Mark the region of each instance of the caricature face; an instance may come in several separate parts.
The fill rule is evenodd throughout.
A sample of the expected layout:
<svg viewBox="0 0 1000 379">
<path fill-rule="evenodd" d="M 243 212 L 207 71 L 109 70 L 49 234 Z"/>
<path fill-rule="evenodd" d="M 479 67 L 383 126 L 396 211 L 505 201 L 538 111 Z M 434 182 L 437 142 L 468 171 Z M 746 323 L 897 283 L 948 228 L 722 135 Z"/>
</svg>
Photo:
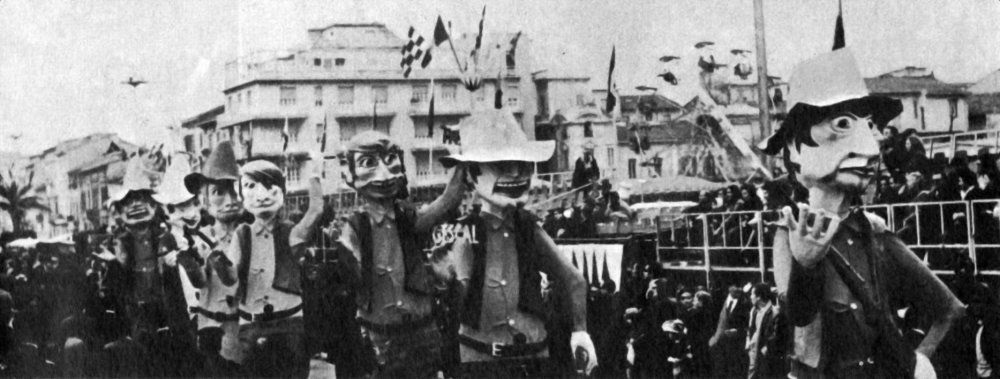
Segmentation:
<svg viewBox="0 0 1000 379">
<path fill-rule="evenodd" d="M 224 181 L 222 182 L 213 182 L 206 185 L 207 189 L 207 202 L 206 206 L 208 213 L 221 222 L 226 223 L 230 223 L 238 220 L 243 210 L 243 205 L 239 200 L 234 187 L 235 181 Z"/>
<path fill-rule="evenodd" d="M 405 184 L 405 175 L 400 153 L 394 149 L 389 150 L 380 149 L 369 151 L 353 151 L 354 169 L 355 177 L 353 187 L 364 196 L 377 199 L 383 199 L 394 198 Z"/>
<path fill-rule="evenodd" d="M 276 185 L 268 187 L 245 175 L 240 178 L 241 191 L 243 198 L 243 205 L 245 209 L 258 218 L 267 219 L 274 217 L 284 204 L 284 193 L 280 187 Z"/>
<path fill-rule="evenodd" d="M 801 166 L 799 177 L 804 185 L 808 187 L 825 186 L 845 193 L 860 194 L 874 176 L 880 151 L 879 146 L 882 136 L 869 117 L 861 117 L 848 113 L 841 113 L 811 127 L 811 137 L 817 146 L 810 146 L 804 142 L 798 150 L 793 142 L 789 144 L 790 159 Z"/>
<path fill-rule="evenodd" d="M 509 161 L 479 163 L 480 174 L 476 179 L 475 190 L 482 199 L 496 207 L 502 208 L 527 202 L 531 176 L 533 172 L 533 165 L 529 162 Z"/>
<path fill-rule="evenodd" d="M 192 199 L 179 204 L 169 204 L 165 206 L 167 213 L 169 222 L 176 227 L 196 228 L 201 220 L 201 204 L 197 197 L 193 197 Z"/>
<path fill-rule="evenodd" d="M 136 225 L 150 221 L 154 217 L 156 204 L 152 199 L 150 195 L 146 193 L 132 192 L 122 200 L 118 206 L 123 217 L 124 222 L 128 225 Z"/>
</svg>

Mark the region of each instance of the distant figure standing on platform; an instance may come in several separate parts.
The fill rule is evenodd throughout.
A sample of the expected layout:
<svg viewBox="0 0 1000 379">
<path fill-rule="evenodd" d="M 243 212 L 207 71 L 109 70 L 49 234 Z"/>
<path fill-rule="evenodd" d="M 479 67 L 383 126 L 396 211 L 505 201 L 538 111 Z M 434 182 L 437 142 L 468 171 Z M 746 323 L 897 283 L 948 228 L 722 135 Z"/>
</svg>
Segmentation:
<svg viewBox="0 0 1000 379">
<path fill-rule="evenodd" d="M 600 172 L 599 167 L 593 155 L 595 147 L 594 142 L 587 142 L 583 147 L 584 151 L 583 155 L 576 160 L 575 167 L 572 179 L 572 187 L 576 189 L 586 185 L 587 187 L 579 190 L 576 198 L 578 199 L 579 194 L 587 194 L 590 190 L 596 181 L 600 180 Z"/>
</svg>

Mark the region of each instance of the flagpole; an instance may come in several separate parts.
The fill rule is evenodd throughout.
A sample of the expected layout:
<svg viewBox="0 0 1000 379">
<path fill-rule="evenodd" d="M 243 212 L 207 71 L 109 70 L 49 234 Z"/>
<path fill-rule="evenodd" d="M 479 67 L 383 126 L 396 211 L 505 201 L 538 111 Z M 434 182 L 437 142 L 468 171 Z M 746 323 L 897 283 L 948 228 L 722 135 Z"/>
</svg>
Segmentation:
<svg viewBox="0 0 1000 379">
<path fill-rule="evenodd" d="M 763 0 L 754 0 L 754 20 L 756 40 L 756 51 L 758 70 L 758 101 L 760 125 L 759 126 L 760 140 L 767 138 L 771 131 L 769 104 L 768 79 L 765 36 L 763 5 Z"/>
<path fill-rule="evenodd" d="M 458 68 L 460 72 L 464 74 L 466 72 L 465 71 L 462 66 L 458 57 L 452 41 L 451 35 L 453 34 L 452 31 L 450 22 L 449 20 L 448 40 L 450 48 L 453 54 L 454 59 Z"/>
</svg>

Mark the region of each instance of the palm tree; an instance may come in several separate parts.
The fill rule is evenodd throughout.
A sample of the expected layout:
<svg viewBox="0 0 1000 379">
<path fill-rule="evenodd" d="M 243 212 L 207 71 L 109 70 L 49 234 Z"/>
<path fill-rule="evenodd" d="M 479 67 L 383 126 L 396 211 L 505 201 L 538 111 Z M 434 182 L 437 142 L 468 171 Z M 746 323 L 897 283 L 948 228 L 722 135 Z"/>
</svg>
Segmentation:
<svg viewBox="0 0 1000 379">
<path fill-rule="evenodd" d="M 16 182 L 12 171 L 8 169 L 8 173 L 6 179 L 0 174 L 0 210 L 6 211 L 10 214 L 13 225 L 13 232 L 16 236 L 20 234 L 24 225 L 24 219 L 26 212 L 33 209 L 45 211 L 50 209 L 39 201 L 41 200 L 31 192 L 34 173 L 30 174 L 26 185 L 22 185 Z"/>
</svg>

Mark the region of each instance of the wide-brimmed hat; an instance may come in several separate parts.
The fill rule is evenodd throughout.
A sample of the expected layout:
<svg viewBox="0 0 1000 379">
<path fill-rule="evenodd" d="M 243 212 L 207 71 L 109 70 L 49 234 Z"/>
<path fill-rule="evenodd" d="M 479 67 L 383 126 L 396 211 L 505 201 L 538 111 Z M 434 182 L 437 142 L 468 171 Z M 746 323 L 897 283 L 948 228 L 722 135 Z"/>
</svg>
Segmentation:
<svg viewBox="0 0 1000 379">
<path fill-rule="evenodd" d="M 155 193 L 155 182 L 162 178 L 162 173 L 157 171 L 152 171 L 144 165 L 142 156 L 135 156 L 128 161 L 126 167 L 121 188 L 109 197 L 109 204 L 111 205 L 124 199 L 129 193 L 146 191 L 150 193 Z"/>
<path fill-rule="evenodd" d="M 186 156 L 179 154 L 174 156 L 164 175 L 163 179 L 156 192 L 153 196 L 154 200 L 162 204 L 181 204 L 195 197 L 195 194 L 190 191 L 185 184 L 185 178 L 189 175 L 191 170 L 190 163 Z"/>
<path fill-rule="evenodd" d="M 197 193 L 204 183 L 225 180 L 231 180 L 236 181 L 239 177 L 239 168 L 235 156 L 232 143 L 229 141 L 221 141 L 210 154 L 201 173 L 191 173 L 184 177 L 184 184 L 189 192 Z"/>
<path fill-rule="evenodd" d="M 486 162 L 509 161 L 540 162 L 548 160 L 554 152 L 555 146 L 555 141 L 533 141 L 529 140 L 511 112 L 505 109 L 489 109 L 476 112 L 462 121 L 459 126 L 460 143 L 461 153 L 440 158 L 440 162 L 448 167 L 458 162 Z"/>
<path fill-rule="evenodd" d="M 803 128 L 811 127 L 836 114 L 847 112 L 861 116 L 871 116 L 873 122 L 880 127 L 884 126 L 902 112 L 902 102 L 891 98 L 871 95 L 862 77 L 853 53 L 849 48 L 842 48 L 802 62 L 796 66 L 790 78 L 787 99 L 789 112 L 777 131 L 762 142 L 758 147 L 767 154 L 776 154 L 781 151 L 796 133 Z"/>
</svg>

